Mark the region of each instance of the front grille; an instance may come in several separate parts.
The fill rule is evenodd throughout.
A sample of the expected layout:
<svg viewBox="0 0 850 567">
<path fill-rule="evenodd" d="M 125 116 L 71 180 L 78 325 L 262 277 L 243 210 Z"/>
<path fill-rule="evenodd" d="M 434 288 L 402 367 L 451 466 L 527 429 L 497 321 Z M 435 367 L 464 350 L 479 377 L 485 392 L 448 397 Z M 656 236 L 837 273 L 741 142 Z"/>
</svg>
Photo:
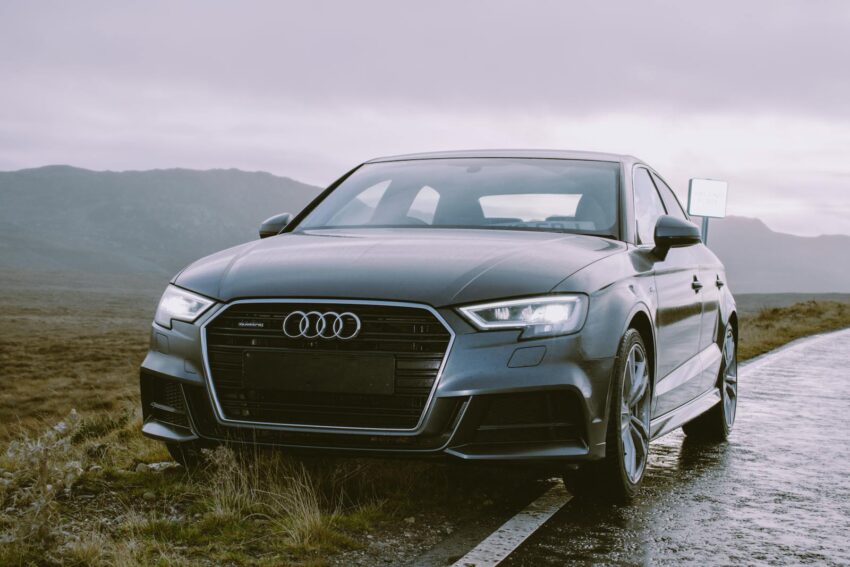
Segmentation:
<svg viewBox="0 0 850 567">
<path fill-rule="evenodd" d="M 207 354 L 211 381 L 225 419 L 245 422 L 362 428 L 409 429 L 416 427 L 429 399 L 451 338 L 449 331 L 428 309 L 389 305 L 330 303 L 251 303 L 236 303 L 215 317 L 206 327 Z M 299 376 L 286 374 L 287 357 L 304 361 L 306 352 L 313 369 L 332 377 L 342 357 L 378 355 L 392 365 L 389 387 L 380 393 L 358 393 L 356 384 L 334 391 L 333 378 L 323 391 L 306 391 L 297 385 Z M 362 327 L 358 335 L 352 340 L 288 338 L 282 328 L 284 319 L 292 311 L 353 312 L 361 319 Z M 257 370 L 245 363 L 250 356 L 280 356 L 280 380 L 271 388 L 258 386 Z"/>
</svg>

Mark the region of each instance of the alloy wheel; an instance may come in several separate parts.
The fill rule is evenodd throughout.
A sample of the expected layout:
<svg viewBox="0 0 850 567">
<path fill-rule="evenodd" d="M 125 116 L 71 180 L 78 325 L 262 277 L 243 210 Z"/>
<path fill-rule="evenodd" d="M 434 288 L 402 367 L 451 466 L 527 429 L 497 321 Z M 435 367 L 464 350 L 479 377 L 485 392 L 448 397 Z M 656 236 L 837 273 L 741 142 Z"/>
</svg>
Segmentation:
<svg viewBox="0 0 850 567">
<path fill-rule="evenodd" d="M 737 366 L 736 345 L 733 331 L 730 326 L 726 332 L 723 349 L 724 370 L 723 374 L 722 395 L 724 407 L 724 414 L 726 421 L 727 427 L 731 428 L 735 419 L 737 400 Z"/>
<path fill-rule="evenodd" d="M 628 355 L 623 375 L 620 418 L 620 431 L 622 442 L 624 470 L 631 484 L 639 482 L 645 470 L 648 455 L 650 406 L 650 375 L 646 352 L 640 344 L 634 344 Z"/>
</svg>

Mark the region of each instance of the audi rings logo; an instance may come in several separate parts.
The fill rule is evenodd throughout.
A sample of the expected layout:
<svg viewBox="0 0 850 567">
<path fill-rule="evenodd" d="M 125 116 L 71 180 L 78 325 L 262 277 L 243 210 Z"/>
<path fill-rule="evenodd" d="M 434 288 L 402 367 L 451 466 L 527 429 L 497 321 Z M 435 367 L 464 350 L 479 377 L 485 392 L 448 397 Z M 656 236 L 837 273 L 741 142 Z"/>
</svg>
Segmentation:
<svg viewBox="0 0 850 567">
<path fill-rule="evenodd" d="M 337 313 L 333 312 L 305 311 L 295 311 L 288 314 L 283 322 L 282 329 L 286 336 L 293 339 L 299 338 L 310 339 L 332 339 L 349 340 L 355 338 L 361 330 L 361 321 L 358 316 L 350 312 Z"/>
</svg>

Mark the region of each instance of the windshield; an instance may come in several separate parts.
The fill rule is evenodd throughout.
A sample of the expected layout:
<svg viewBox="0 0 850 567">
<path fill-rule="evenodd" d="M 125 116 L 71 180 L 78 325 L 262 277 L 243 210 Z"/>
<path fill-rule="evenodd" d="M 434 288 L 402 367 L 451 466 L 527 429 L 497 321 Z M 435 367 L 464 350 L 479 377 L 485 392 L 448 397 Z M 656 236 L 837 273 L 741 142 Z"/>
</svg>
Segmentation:
<svg viewBox="0 0 850 567">
<path fill-rule="evenodd" d="M 476 158 L 472 159 L 432 159 L 365 164 L 346 179 L 308 214 L 297 229 L 355 228 L 464 228 L 569 232 L 614 237 L 618 234 L 618 195 L 619 163 L 612 162 L 551 159 Z"/>
</svg>

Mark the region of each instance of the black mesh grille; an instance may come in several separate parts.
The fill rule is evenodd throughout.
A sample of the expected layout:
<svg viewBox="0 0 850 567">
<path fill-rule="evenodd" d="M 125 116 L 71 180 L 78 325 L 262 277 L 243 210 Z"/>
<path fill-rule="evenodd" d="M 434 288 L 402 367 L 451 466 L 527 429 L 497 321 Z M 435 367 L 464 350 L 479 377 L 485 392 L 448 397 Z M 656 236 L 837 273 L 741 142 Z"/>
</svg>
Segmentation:
<svg viewBox="0 0 850 567">
<path fill-rule="evenodd" d="M 241 421 L 329 426 L 408 429 L 416 426 L 428 400 L 450 340 L 450 333 L 429 310 L 417 308 L 379 305 L 339 304 L 247 303 L 230 306 L 206 327 L 207 350 L 212 382 L 225 418 Z M 312 364 L 332 374 L 339 366 L 342 355 L 386 355 L 392 362 L 391 393 L 371 394 L 352 392 L 313 392 L 290 388 L 284 375 L 274 389 L 258 387 L 245 359 L 256 354 L 276 353 L 284 367 L 288 356 L 294 358 L 309 353 Z M 283 321 L 288 313 L 299 311 L 337 312 L 348 311 L 356 314 L 363 323 L 360 332 L 353 340 L 323 339 L 290 339 L 282 332 Z"/>
<path fill-rule="evenodd" d="M 183 398 L 179 384 L 172 382 L 165 382 L 163 388 L 163 400 L 166 405 L 178 411 L 183 412 L 185 411 Z"/>
<path fill-rule="evenodd" d="M 481 417 L 473 439 L 473 443 L 523 443 L 559 441 L 581 439 L 582 412 L 578 399 L 574 394 L 562 391 L 555 392 L 535 392 L 505 395 L 487 395 L 480 398 Z"/>
<path fill-rule="evenodd" d="M 180 384 L 173 381 L 153 378 L 149 388 L 150 396 L 149 407 L 151 415 L 160 421 L 186 428 L 190 427 L 186 412 L 186 408 Z"/>
</svg>

